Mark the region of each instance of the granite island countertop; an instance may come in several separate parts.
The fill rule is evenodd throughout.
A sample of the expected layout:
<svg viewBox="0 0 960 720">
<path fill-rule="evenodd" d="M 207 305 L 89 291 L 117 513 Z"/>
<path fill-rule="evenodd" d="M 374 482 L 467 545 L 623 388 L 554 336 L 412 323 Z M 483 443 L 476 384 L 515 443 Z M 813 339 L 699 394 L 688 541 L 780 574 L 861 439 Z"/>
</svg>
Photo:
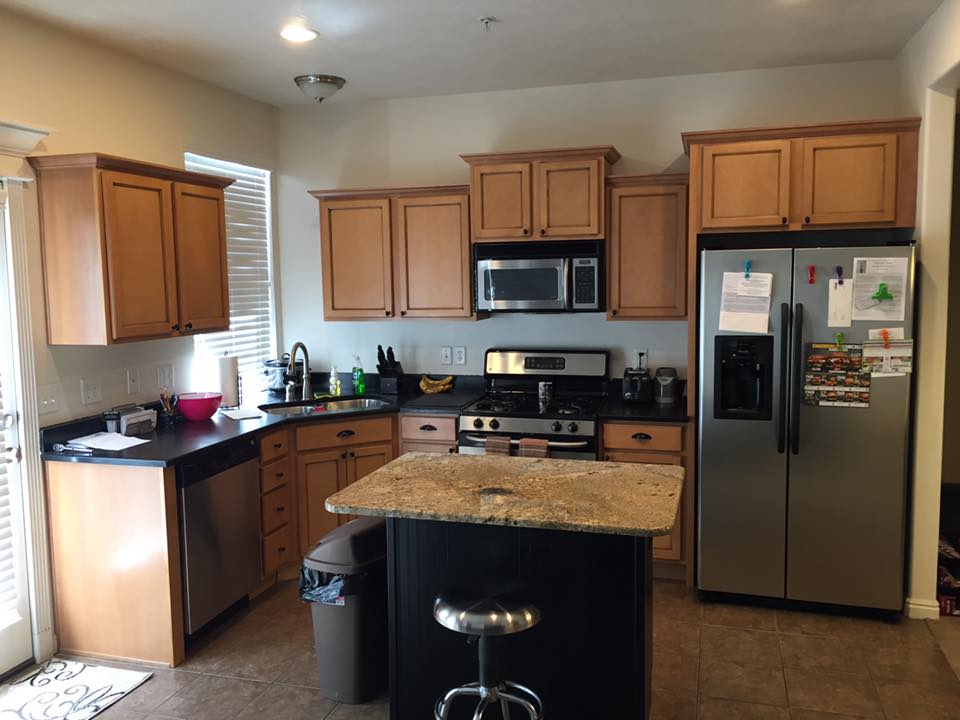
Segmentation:
<svg viewBox="0 0 960 720">
<path fill-rule="evenodd" d="M 328 498 L 325 507 L 334 513 L 574 531 L 579 532 L 641 536 L 669 535 L 676 521 L 685 471 L 679 466 L 503 456 L 457 455 L 407 453 Z"/>
</svg>

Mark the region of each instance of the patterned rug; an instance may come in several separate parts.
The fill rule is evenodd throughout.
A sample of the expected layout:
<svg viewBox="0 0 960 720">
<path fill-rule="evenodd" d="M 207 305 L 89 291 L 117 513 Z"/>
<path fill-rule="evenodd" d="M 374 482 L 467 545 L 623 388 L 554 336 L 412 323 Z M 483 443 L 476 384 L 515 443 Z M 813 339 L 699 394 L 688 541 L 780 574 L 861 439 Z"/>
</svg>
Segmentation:
<svg viewBox="0 0 960 720">
<path fill-rule="evenodd" d="M 53 658 L 42 665 L 35 667 L 11 682 L 0 687 L 0 720 L 85 720 L 93 717 L 150 678 L 152 673 L 118 669 Z"/>
</svg>

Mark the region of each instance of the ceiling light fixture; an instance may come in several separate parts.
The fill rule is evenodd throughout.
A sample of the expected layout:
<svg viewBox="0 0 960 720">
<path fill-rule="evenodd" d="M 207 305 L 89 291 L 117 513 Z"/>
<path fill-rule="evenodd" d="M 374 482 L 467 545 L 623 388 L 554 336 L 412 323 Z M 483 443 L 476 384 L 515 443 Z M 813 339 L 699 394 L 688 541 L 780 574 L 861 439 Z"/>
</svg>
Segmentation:
<svg viewBox="0 0 960 720">
<path fill-rule="evenodd" d="M 303 21 L 288 24 L 281 29 L 280 33 L 281 37 L 290 42 L 297 43 L 303 43 L 313 40 L 317 37 L 317 33 L 305 25 Z"/>
<path fill-rule="evenodd" d="M 308 74 L 295 77 L 294 81 L 299 88 L 307 95 L 319 103 L 332 95 L 342 88 L 346 81 L 343 77 L 321 74 Z"/>
</svg>

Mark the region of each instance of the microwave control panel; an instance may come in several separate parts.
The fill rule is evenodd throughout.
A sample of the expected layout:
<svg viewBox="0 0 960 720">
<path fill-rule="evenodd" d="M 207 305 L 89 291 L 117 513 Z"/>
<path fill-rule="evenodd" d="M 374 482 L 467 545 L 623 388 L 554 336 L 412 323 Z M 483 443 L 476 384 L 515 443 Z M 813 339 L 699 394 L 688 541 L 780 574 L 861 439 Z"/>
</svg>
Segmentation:
<svg viewBox="0 0 960 720">
<path fill-rule="evenodd" d="M 573 263 L 573 293 L 572 304 L 574 309 L 591 308 L 598 308 L 598 264 L 596 258 L 574 258 Z"/>
</svg>

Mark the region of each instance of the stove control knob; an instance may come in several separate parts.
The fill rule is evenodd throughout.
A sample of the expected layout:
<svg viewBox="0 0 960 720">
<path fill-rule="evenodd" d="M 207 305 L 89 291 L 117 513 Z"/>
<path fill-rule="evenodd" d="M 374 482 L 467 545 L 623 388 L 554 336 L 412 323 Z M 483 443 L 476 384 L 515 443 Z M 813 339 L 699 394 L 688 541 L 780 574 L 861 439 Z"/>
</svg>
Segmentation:
<svg viewBox="0 0 960 720">
<path fill-rule="evenodd" d="M 562 429 L 562 425 L 559 421 L 555 421 L 551 426 L 553 431 L 556 432 L 560 432 Z"/>
<path fill-rule="evenodd" d="M 478 418 L 476 418 L 473 422 L 473 426 L 478 429 L 482 428 L 484 424 L 482 419 Z"/>
<path fill-rule="evenodd" d="M 575 432 L 578 430 L 578 426 L 576 422 L 570 422 L 567 427 L 570 432 Z"/>
<path fill-rule="evenodd" d="M 489 423 L 489 427 L 494 430 L 496 430 L 500 425 L 499 421 L 496 419 L 491 419 Z"/>
</svg>

